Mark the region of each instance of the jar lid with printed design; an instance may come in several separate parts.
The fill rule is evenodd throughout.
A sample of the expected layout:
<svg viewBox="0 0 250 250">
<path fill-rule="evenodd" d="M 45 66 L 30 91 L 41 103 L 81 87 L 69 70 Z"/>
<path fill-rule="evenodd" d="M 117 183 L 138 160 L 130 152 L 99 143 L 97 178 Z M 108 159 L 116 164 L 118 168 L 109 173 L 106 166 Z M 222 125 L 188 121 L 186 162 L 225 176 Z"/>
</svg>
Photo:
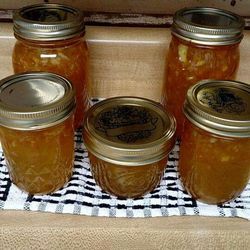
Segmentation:
<svg viewBox="0 0 250 250">
<path fill-rule="evenodd" d="M 173 147 L 175 143 L 175 137 L 176 123 L 174 118 L 171 114 L 164 110 L 161 105 L 153 101 L 144 98 L 134 97 L 113 97 L 100 102 L 91 107 L 85 118 L 83 136 L 86 147 L 90 152 L 100 159 L 104 160 L 111 163 L 127 166 L 140 166 L 156 162 L 166 157 Z"/>
<path fill-rule="evenodd" d="M 184 104 L 184 113 L 188 120 L 197 126 L 209 132 L 219 135 L 233 137 L 250 137 L 250 86 L 249 84 L 237 81 L 223 80 L 211 80 L 202 80 L 190 88 L 187 93 L 186 100 Z"/>
</svg>

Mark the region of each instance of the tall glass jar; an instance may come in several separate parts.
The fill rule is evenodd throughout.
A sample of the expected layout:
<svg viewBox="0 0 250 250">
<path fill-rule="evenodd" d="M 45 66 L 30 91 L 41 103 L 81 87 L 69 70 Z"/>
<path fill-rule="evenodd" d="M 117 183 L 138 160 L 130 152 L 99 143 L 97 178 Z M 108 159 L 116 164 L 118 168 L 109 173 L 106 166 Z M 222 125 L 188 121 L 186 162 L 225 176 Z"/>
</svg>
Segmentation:
<svg viewBox="0 0 250 250">
<path fill-rule="evenodd" d="M 0 138 L 7 166 L 12 182 L 21 189 L 31 194 L 45 194 L 53 192 L 60 188 L 68 181 L 72 174 L 74 155 L 74 135 L 73 116 L 75 108 L 75 93 L 69 81 L 62 77 L 51 73 L 33 72 L 13 75 L 0 81 Z"/>
<path fill-rule="evenodd" d="M 56 4 L 39 4 L 25 7 L 16 11 L 13 16 L 14 26 L 14 33 L 17 40 L 12 54 L 13 68 L 15 73 L 31 71 L 43 71 L 55 73 L 63 76 L 70 80 L 76 89 L 76 94 L 77 104 L 75 118 L 75 129 L 82 125 L 84 114 L 88 107 L 89 103 L 87 91 L 88 77 L 88 52 L 86 42 L 84 38 L 85 30 L 82 11 L 68 6 Z"/>
<path fill-rule="evenodd" d="M 186 117 L 180 150 L 179 169 L 181 179 L 185 188 L 194 198 L 209 204 L 220 204 L 235 198 L 243 191 L 249 180 L 250 176 L 250 158 L 249 154 L 250 150 L 250 85 L 241 82 L 229 81 L 203 80 L 192 87 L 188 90 L 186 101 L 184 105 L 184 113 Z"/>
<path fill-rule="evenodd" d="M 176 118 L 177 122 L 177 137 L 180 138 L 182 133 L 184 117 L 182 112 L 182 108 L 188 88 L 200 80 L 205 79 L 219 79 L 221 80 L 234 79 L 238 68 L 240 58 L 239 51 L 239 44 L 243 36 L 244 20 L 240 17 L 230 12 L 213 8 L 204 8 L 198 7 L 196 8 L 185 8 L 176 12 L 174 16 L 172 28 L 172 38 L 170 43 L 166 65 L 165 75 L 165 79 L 162 96 L 162 104 L 172 112 Z"/>
</svg>

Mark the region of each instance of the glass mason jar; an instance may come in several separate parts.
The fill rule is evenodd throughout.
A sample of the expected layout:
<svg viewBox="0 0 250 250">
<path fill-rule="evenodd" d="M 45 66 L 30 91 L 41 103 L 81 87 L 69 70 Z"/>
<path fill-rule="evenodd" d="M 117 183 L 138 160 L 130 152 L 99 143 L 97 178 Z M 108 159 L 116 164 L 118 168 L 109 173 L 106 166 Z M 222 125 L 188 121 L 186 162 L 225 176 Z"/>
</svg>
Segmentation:
<svg viewBox="0 0 250 250">
<path fill-rule="evenodd" d="M 250 158 L 249 154 L 250 150 L 250 85 L 241 82 L 231 81 L 203 80 L 192 87 L 188 90 L 186 101 L 184 105 L 184 113 L 186 117 L 184 124 L 182 140 L 180 147 L 179 171 L 182 182 L 187 191 L 196 199 L 209 204 L 220 204 L 235 198 L 243 191 L 249 180 L 250 176 Z"/>
<path fill-rule="evenodd" d="M 45 194 L 53 192 L 60 188 L 68 181 L 72 174 L 74 155 L 74 136 L 73 115 L 75 108 L 75 93 L 69 81 L 62 77 L 51 73 L 39 72 L 12 75 L 0 81 L 0 138 L 7 166 L 12 182 L 21 189 L 31 194 Z"/>
<path fill-rule="evenodd" d="M 43 71 L 55 73 L 63 76 L 70 80 L 76 90 L 76 95 L 77 103 L 75 117 L 75 129 L 82 125 L 84 114 L 88 108 L 89 103 L 87 90 L 88 78 L 88 52 L 86 42 L 84 38 L 85 30 L 83 15 L 81 11 L 68 6 L 56 4 L 39 4 L 25 7 L 14 12 L 13 18 L 14 26 L 14 34 L 17 40 L 13 50 L 12 59 L 14 72 L 18 73 L 30 71 Z"/>
<path fill-rule="evenodd" d="M 218 9 L 198 7 L 196 8 L 185 8 L 176 12 L 173 19 L 172 31 L 172 37 L 168 52 L 165 73 L 165 81 L 163 85 L 162 100 L 162 104 L 172 112 L 177 121 L 177 137 L 180 139 L 182 133 L 184 117 L 182 112 L 182 108 L 188 88 L 200 80 L 208 79 L 231 80 L 235 78 L 239 63 L 240 56 L 239 53 L 239 44 L 243 36 L 244 20 L 240 17 L 230 12 Z"/>
<path fill-rule="evenodd" d="M 111 194 L 119 197 L 132 198 L 139 197 L 153 190 L 159 183 L 164 173 L 169 154 L 175 143 L 175 133 L 176 125 L 174 117 L 168 113 L 158 104 L 150 100 L 136 97 L 115 97 L 103 101 L 90 108 L 85 117 L 83 132 L 83 137 L 88 153 L 90 161 L 92 174 L 97 184 L 105 191 Z"/>
</svg>

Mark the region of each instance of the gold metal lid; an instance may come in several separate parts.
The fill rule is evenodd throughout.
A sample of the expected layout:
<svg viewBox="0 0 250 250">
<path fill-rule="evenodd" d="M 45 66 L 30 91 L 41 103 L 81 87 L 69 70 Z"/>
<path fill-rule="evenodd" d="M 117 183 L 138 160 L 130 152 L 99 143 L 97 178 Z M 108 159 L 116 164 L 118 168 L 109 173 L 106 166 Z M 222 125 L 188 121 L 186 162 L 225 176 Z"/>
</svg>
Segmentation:
<svg viewBox="0 0 250 250">
<path fill-rule="evenodd" d="M 248 84 L 236 81 L 208 80 L 203 80 L 194 85 L 188 90 L 186 100 L 184 104 L 184 113 L 189 120 L 198 127 L 218 135 L 233 137 L 250 137 L 250 85 Z"/>
<path fill-rule="evenodd" d="M 85 27 L 84 23 L 83 14 L 80 10 L 72 7 L 60 4 L 37 4 L 24 7 L 15 11 L 13 15 L 14 29 L 14 34 L 21 38 L 33 40 L 44 41 L 52 41 L 66 39 L 71 38 L 78 35 L 83 35 L 85 31 Z"/>
<path fill-rule="evenodd" d="M 3 79 L 0 82 L 0 125 L 3 126 L 20 130 L 33 130 L 52 126 L 64 120 L 71 115 L 75 107 L 75 92 L 70 82 L 66 79 L 56 74 L 44 72 L 32 72 L 30 73 L 16 74 Z"/>
<path fill-rule="evenodd" d="M 172 29 L 172 33 L 181 38 L 190 42 L 195 43 L 209 45 L 227 45 L 232 44 L 239 43 L 243 37 L 243 31 L 245 24 L 245 22 L 243 18 L 231 12 L 224 10 L 215 8 L 197 7 L 192 8 L 184 8 L 177 11 L 174 16 L 173 20 Z"/>
<path fill-rule="evenodd" d="M 135 166 L 149 164 L 164 159 L 171 150 L 175 142 L 175 137 L 176 123 L 174 117 L 165 111 L 160 104 L 147 99 L 135 97 L 117 97 L 107 99 L 96 104 L 90 108 L 85 117 L 83 136 L 86 147 L 90 152 L 100 159 L 116 164 L 128 166 Z"/>
</svg>

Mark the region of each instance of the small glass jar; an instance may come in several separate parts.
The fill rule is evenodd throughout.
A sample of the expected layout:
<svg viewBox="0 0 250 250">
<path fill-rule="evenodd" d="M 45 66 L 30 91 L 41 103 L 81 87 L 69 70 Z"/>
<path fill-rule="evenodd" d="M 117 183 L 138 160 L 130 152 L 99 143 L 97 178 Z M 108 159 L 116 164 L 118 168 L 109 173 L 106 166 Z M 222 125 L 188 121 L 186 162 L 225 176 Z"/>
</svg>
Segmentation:
<svg viewBox="0 0 250 250">
<path fill-rule="evenodd" d="M 175 143 L 175 133 L 176 125 L 174 117 L 168 113 L 158 104 L 147 99 L 132 97 L 115 97 L 103 101 L 93 106 L 87 113 L 84 124 L 83 137 L 89 156 L 92 174 L 97 184 L 105 191 L 111 194 L 119 197 L 132 198 L 139 197 L 153 190 L 159 183 L 164 173 L 169 154 Z"/>
<path fill-rule="evenodd" d="M 230 12 L 213 8 L 195 7 L 197 8 L 185 8 L 176 12 L 173 19 L 172 31 L 172 37 L 168 52 L 168 56 L 166 64 L 165 75 L 165 81 L 163 86 L 162 99 L 162 104 L 170 110 L 176 118 L 177 124 L 177 136 L 180 140 L 182 134 L 184 118 L 182 108 L 188 88 L 197 82 L 204 79 L 234 80 L 235 78 L 239 63 L 240 58 L 239 49 L 239 44 L 243 36 L 244 19 Z"/>
<path fill-rule="evenodd" d="M 249 180 L 250 176 L 250 158 L 249 154 L 250 150 L 250 85 L 241 82 L 231 81 L 203 80 L 192 87 L 188 90 L 186 101 L 184 105 L 184 113 L 186 117 L 182 139 L 180 147 L 179 171 L 182 182 L 187 191 L 196 199 L 209 204 L 220 204 L 231 200 L 235 198 L 243 191 Z"/>
<path fill-rule="evenodd" d="M 74 155 L 74 136 L 73 115 L 75 108 L 75 93 L 70 82 L 61 76 L 50 73 L 40 72 L 33 72 L 13 75 L 0 81 L 0 138 L 7 166 L 12 182 L 21 189 L 31 194 L 45 194 L 53 192 L 60 188 L 68 181 L 72 174 Z"/>
<path fill-rule="evenodd" d="M 39 4 L 25 7 L 15 11 L 13 16 L 14 28 L 14 34 L 17 40 L 14 47 L 12 56 L 13 68 L 15 73 L 31 71 L 43 71 L 55 73 L 63 76 L 70 80 L 76 90 L 76 94 L 77 104 L 75 116 L 75 129 L 82 125 L 84 114 L 88 108 L 89 104 L 87 89 L 88 79 L 88 52 L 86 42 L 84 38 L 85 30 L 83 15 L 81 11 L 71 7 L 59 4 Z"/>
</svg>

